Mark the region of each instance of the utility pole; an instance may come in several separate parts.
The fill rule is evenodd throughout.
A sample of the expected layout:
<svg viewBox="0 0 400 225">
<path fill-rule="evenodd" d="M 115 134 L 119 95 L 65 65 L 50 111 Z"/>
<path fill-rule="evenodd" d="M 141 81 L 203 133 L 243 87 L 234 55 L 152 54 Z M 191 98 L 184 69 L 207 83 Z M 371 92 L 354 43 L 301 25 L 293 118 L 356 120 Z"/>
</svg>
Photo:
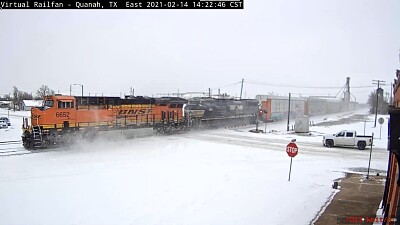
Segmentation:
<svg viewBox="0 0 400 225">
<path fill-rule="evenodd" d="M 376 127 L 377 117 L 378 110 L 379 96 L 380 84 L 385 82 L 386 81 L 378 80 L 373 80 L 373 83 L 371 84 L 377 84 L 376 97 L 376 101 L 375 114 L 375 118 L 374 127 Z"/>
<path fill-rule="evenodd" d="M 347 77 L 346 82 L 344 94 L 344 100 L 343 98 L 344 102 L 345 106 L 344 106 L 346 111 L 350 109 L 350 95 L 351 97 L 350 88 L 350 77 Z"/>
<path fill-rule="evenodd" d="M 209 98 L 211 98 L 211 88 L 209 88 Z"/>
<path fill-rule="evenodd" d="M 390 97 L 390 101 L 389 105 L 393 105 L 392 101 L 393 89 L 392 91 L 393 85 L 393 83 L 391 83 Z"/>
<path fill-rule="evenodd" d="M 132 87 L 130 87 L 130 95 L 132 99 L 134 96 L 134 88 Z"/>
<path fill-rule="evenodd" d="M 81 85 L 81 89 L 82 87 L 81 92 L 81 106 L 83 103 L 83 85 Z"/>
<path fill-rule="evenodd" d="M 287 127 L 287 131 L 289 131 L 289 124 L 290 120 L 289 122 L 290 116 L 290 109 L 291 97 L 291 93 L 289 93 L 289 99 L 288 112 Z"/>
<path fill-rule="evenodd" d="M 241 86 L 240 99 L 241 100 L 242 99 L 242 95 L 243 87 L 244 79 L 242 78 Z"/>
</svg>

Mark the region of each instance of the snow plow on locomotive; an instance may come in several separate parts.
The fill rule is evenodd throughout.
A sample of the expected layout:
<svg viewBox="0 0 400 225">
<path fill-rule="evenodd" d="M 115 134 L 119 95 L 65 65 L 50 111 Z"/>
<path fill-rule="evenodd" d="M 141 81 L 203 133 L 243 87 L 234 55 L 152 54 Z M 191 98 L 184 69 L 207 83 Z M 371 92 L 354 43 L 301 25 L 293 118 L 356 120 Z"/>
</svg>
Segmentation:
<svg viewBox="0 0 400 225">
<path fill-rule="evenodd" d="M 78 139 L 93 139 L 101 131 L 114 131 L 147 128 L 151 129 L 158 133 L 177 133 L 184 130 L 195 128 L 212 128 L 229 126 L 255 124 L 258 110 L 258 100 L 215 99 L 211 98 L 204 98 L 188 100 L 177 97 L 167 97 L 155 98 L 138 96 L 124 99 L 117 97 L 80 97 L 56 95 L 45 97 L 43 107 L 31 108 L 31 119 L 24 118 L 22 140 L 25 148 L 30 149 L 46 148 L 71 143 Z"/>
</svg>

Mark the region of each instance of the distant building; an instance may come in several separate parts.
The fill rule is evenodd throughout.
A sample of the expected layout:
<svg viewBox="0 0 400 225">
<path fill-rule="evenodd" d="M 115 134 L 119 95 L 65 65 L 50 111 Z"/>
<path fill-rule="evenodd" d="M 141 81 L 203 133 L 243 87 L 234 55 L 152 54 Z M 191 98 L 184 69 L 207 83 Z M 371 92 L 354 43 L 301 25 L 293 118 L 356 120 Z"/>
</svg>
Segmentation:
<svg viewBox="0 0 400 225">
<path fill-rule="evenodd" d="M 20 105 L 20 110 L 25 111 L 30 111 L 32 107 L 41 107 L 43 105 L 43 101 L 41 100 L 23 100 Z"/>
<path fill-rule="evenodd" d="M 393 88 L 393 92 L 394 98 L 390 103 L 393 105 L 389 107 L 390 120 L 389 125 L 389 129 L 388 152 L 389 150 L 388 169 L 386 175 L 386 179 L 384 193 L 382 201 L 382 210 L 385 222 L 388 218 L 396 218 L 397 221 L 400 221 L 400 212 L 399 208 L 400 196 L 400 133 L 400 76 L 400 70 L 397 70 L 396 74 L 396 78 L 394 82 Z M 383 224 L 399 224 L 397 223 L 388 223 L 384 222 Z"/>
<path fill-rule="evenodd" d="M 11 108 L 11 103 L 13 102 L 9 101 L 0 101 L 0 108 Z"/>
</svg>

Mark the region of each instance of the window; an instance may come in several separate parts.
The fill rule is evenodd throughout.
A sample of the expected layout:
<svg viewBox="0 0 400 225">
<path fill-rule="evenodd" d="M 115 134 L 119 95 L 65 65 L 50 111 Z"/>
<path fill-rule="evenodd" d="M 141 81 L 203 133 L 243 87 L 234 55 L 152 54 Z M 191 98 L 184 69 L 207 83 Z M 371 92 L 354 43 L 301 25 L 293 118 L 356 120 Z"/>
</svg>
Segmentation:
<svg viewBox="0 0 400 225">
<path fill-rule="evenodd" d="M 44 103 L 45 108 L 46 107 L 49 107 L 50 108 L 54 106 L 54 101 L 50 100 L 46 100 Z"/>
<path fill-rule="evenodd" d="M 353 137 L 353 133 L 351 132 L 347 132 L 346 135 L 346 137 Z"/>
<path fill-rule="evenodd" d="M 74 103 L 72 102 L 66 102 L 58 101 L 58 108 L 62 109 L 63 108 L 74 108 Z"/>
<path fill-rule="evenodd" d="M 337 137 L 344 137 L 345 133 L 343 132 L 341 132 L 337 134 Z"/>
</svg>

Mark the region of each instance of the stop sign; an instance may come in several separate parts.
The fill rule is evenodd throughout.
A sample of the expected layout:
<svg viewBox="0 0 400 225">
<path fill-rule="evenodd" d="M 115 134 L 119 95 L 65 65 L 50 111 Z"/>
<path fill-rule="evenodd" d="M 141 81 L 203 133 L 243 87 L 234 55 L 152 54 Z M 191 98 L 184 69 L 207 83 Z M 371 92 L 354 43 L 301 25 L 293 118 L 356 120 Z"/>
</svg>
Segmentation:
<svg viewBox="0 0 400 225">
<path fill-rule="evenodd" d="M 286 151 L 289 157 L 295 157 L 298 153 L 298 148 L 296 144 L 292 142 L 290 143 L 286 146 Z"/>
</svg>

